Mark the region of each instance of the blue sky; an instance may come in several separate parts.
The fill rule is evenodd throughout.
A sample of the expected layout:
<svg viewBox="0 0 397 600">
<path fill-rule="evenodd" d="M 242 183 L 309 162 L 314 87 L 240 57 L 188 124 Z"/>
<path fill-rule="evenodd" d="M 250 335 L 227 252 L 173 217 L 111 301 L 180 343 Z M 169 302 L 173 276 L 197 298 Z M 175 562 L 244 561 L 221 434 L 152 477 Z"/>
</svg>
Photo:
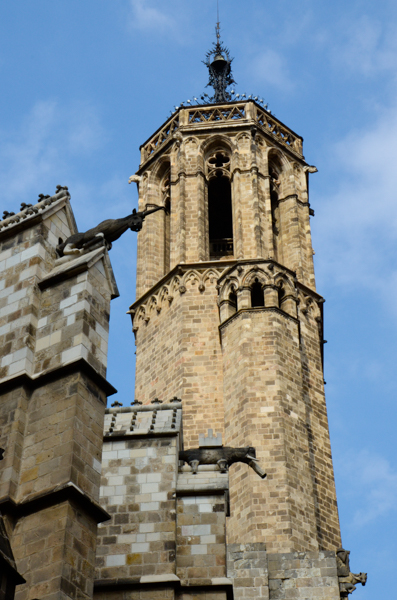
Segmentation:
<svg viewBox="0 0 397 600">
<path fill-rule="evenodd" d="M 355 600 L 395 596 L 393 578 L 397 553 L 397 477 L 395 431 L 396 423 L 397 247 L 397 4 L 391 0 L 303 1 L 220 0 L 222 36 L 234 57 L 233 69 L 238 91 L 262 95 L 278 118 L 303 136 L 306 160 L 320 169 L 310 180 L 310 201 L 316 213 L 312 226 L 318 292 L 325 296 L 325 380 L 344 547 L 351 550 L 352 570 L 369 572 L 368 584 L 354 593 Z M 0 210 L 17 210 L 21 202 L 34 202 L 39 193 L 53 193 L 58 182 L 69 187 L 79 228 L 83 230 L 105 218 L 124 216 L 137 204 L 136 191 L 126 183 L 139 165 L 139 146 L 166 119 L 174 105 L 204 91 L 208 76 L 202 61 L 214 38 L 216 0 L 83 0 L 22 0 L 0 3 Z M 119 399 L 128 405 L 133 397 L 133 364 L 134 342 L 127 310 L 134 297 L 135 239 L 131 232 L 115 243 L 111 256 L 121 294 L 112 306 L 108 378 L 119 390 Z"/>
</svg>

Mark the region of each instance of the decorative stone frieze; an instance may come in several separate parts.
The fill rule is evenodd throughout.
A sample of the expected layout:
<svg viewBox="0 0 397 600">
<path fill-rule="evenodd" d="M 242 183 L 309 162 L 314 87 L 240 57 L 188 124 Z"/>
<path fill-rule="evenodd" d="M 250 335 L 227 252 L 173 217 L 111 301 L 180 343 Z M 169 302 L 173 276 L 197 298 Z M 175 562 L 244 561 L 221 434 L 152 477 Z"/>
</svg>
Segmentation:
<svg viewBox="0 0 397 600">
<path fill-rule="evenodd" d="M 251 294 L 252 287 L 255 282 L 259 283 L 263 291 L 263 306 L 267 308 L 279 308 L 291 316 L 296 318 L 297 312 L 298 293 L 296 275 L 273 261 L 240 261 L 223 273 L 218 282 L 219 292 L 220 322 L 223 323 L 239 310 L 252 307 Z"/>
<path fill-rule="evenodd" d="M 157 286 L 151 294 L 147 294 L 142 298 L 136 301 L 130 308 L 128 312 L 131 316 L 133 327 L 135 334 L 142 322 L 148 323 L 153 315 L 159 315 L 163 309 L 167 309 L 173 301 L 176 295 L 181 295 L 192 289 L 196 289 L 202 294 L 205 290 L 207 285 L 214 287 L 216 286 L 220 275 L 223 271 L 222 267 L 219 268 L 194 265 L 197 268 L 192 268 L 188 265 L 183 265 L 168 274 L 168 276 L 161 281 L 161 285 Z"/>
</svg>

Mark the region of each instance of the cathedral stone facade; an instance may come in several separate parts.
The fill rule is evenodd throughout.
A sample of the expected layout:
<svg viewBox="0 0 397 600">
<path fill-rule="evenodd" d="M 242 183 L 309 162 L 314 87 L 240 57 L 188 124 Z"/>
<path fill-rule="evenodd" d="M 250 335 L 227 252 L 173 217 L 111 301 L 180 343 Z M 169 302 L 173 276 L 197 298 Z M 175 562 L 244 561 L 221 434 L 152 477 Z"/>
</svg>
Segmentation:
<svg viewBox="0 0 397 600">
<path fill-rule="evenodd" d="M 367 577 L 350 573 L 349 553 L 342 550 L 323 382 L 323 299 L 315 289 L 307 176 L 316 170 L 303 159 L 301 138 L 254 100 L 220 101 L 207 105 L 181 107 L 141 146 L 141 165 L 133 179 L 139 186 L 139 212 L 162 207 L 146 218 L 138 235 L 137 298 L 130 310 L 137 354 L 135 401 L 129 408 L 116 401 L 106 409 L 107 398 L 116 391 L 105 379 L 110 302 L 118 293 L 108 254 L 110 246 L 105 228 L 96 228 L 89 243 L 78 246 L 72 237 L 77 231 L 66 187 L 0 221 L 0 346 L 0 444 L 5 453 L 0 465 L 0 598 L 23 600 L 153 600 L 308 599 L 339 600 Z"/>
</svg>

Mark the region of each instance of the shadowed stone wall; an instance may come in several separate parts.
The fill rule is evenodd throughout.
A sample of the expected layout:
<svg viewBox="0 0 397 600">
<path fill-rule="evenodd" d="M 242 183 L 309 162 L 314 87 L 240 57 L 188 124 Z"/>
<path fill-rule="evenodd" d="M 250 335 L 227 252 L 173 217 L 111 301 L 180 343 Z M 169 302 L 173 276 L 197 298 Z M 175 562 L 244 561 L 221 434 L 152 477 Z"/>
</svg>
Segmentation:
<svg viewBox="0 0 397 600">
<path fill-rule="evenodd" d="M 105 379 L 110 300 L 117 292 L 106 249 L 101 243 L 89 253 L 59 259 L 55 250 L 60 238 L 64 239 L 76 231 L 67 188 L 0 223 L 0 263 L 2 270 L 0 306 L 0 340 L 3 350 L 0 366 L 0 445 L 6 450 L 0 471 L 0 504 L 19 571 L 27 581 L 17 588 L 17 599 L 92 598 L 97 523 L 108 516 L 98 505 L 103 433 L 103 422 L 107 395 L 115 391 Z"/>
</svg>

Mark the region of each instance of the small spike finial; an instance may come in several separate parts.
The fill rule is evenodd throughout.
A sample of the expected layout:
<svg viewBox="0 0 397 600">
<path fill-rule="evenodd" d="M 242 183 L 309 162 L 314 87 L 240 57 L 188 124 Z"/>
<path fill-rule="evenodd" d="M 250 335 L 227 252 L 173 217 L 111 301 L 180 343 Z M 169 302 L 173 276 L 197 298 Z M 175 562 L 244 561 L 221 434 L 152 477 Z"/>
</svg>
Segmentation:
<svg viewBox="0 0 397 600">
<path fill-rule="evenodd" d="M 216 30 L 217 44 L 221 43 L 220 42 L 220 28 L 219 9 L 219 0 L 217 0 L 217 19 Z"/>
</svg>

